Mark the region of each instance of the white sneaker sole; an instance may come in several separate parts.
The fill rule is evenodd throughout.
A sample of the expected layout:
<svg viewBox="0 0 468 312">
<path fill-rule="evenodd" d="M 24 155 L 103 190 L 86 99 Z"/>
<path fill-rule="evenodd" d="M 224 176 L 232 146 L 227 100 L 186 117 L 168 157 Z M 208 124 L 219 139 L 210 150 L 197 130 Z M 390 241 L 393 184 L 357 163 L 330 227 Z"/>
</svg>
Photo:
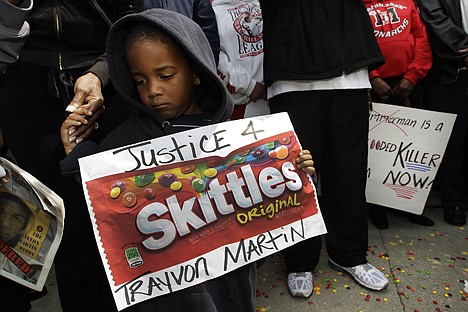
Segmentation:
<svg viewBox="0 0 468 312">
<path fill-rule="evenodd" d="M 387 288 L 389 284 L 388 281 L 383 287 L 379 288 L 373 288 L 367 285 L 363 284 L 350 272 L 345 269 L 347 268 L 344 268 L 334 263 L 329 259 L 328 263 L 330 267 L 339 272 L 341 272 L 349 276 L 353 279 L 355 283 L 359 285 L 359 286 L 371 291 L 381 291 Z"/>
</svg>

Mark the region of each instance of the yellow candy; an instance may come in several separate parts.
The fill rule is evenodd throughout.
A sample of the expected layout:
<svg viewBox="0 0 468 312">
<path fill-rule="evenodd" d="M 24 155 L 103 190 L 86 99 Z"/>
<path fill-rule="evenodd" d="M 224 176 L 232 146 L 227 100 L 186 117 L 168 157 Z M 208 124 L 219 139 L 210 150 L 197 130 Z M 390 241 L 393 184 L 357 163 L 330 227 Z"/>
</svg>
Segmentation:
<svg viewBox="0 0 468 312">
<path fill-rule="evenodd" d="M 110 193 L 110 197 L 114 199 L 118 197 L 120 195 L 121 189 L 119 187 L 115 187 L 111 189 Z"/>
<path fill-rule="evenodd" d="M 176 181 L 172 183 L 171 182 L 170 188 L 171 190 L 176 191 L 180 190 L 182 187 L 182 183 L 180 181 Z"/>
<path fill-rule="evenodd" d="M 205 176 L 209 177 L 210 178 L 215 177 L 217 174 L 217 170 L 214 168 L 209 168 L 204 171 Z"/>
</svg>

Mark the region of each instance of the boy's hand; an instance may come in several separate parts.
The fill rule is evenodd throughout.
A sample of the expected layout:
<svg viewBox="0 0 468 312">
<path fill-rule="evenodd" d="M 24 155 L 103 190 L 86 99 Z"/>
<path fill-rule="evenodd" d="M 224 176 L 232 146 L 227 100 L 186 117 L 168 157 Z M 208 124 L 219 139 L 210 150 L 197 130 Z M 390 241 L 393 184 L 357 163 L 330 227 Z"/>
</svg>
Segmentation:
<svg viewBox="0 0 468 312">
<path fill-rule="evenodd" d="M 77 122 L 68 124 L 68 134 L 72 140 L 77 140 L 77 144 L 78 143 L 87 138 L 91 134 L 93 130 L 98 129 L 99 125 L 97 122 L 98 118 L 104 113 L 105 107 L 103 106 L 99 107 L 93 114 L 93 109 L 96 109 L 93 102 L 82 105 L 78 108 L 68 117 Z"/>
<path fill-rule="evenodd" d="M 93 114 L 89 108 L 92 104 L 91 103 L 83 105 L 78 108 L 71 114 L 67 118 L 63 123 L 60 130 L 61 137 L 62 141 L 66 154 L 68 154 L 82 141 L 95 129 L 97 129 L 98 125 L 96 119 L 101 115 L 105 108 L 100 108 L 99 113 Z"/>
<path fill-rule="evenodd" d="M 315 172 L 314 163 L 312 159 L 312 157 L 309 151 L 307 150 L 302 150 L 299 154 L 299 156 L 296 160 L 297 168 L 307 173 L 312 176 Z"/>
<path fill-rule="evenodd" d="M 266 100 L 266 95 L 267 97 L 266 90 L 266 89 L 264 85 L 258 82 L 256 82 L 256 84 L 249 97 L 252 102 L 255 102 L 259 100 Z"/>
</svg>

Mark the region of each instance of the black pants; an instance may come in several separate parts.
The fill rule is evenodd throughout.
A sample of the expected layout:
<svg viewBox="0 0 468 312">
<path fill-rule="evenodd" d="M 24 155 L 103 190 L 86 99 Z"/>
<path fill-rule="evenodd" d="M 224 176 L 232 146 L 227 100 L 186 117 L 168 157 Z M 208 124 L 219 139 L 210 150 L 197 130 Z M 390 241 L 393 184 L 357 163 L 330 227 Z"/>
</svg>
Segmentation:
<svg viewBox="0 0 468 312">
<path fill-rule="evenodd" d="M 61 175 L 59 161 L 65 157 L 59 131 L 62 123 L 66 117 L 65 108 L 73 94 L 74 78 L 79 78 L 85 69 L 78 69 L 68 72 L 66 77 L 48 68 L 26 65 L 18 63 L 8 67 L 3 79 L 0 94 L 0 107 L 1 125 L 5 140 L 19 166 L 33 175 L 64 199 L 65 209 L 65 218 L 64 235 L 55 259 L 55 267 L 59 293 L 63 311 L 116 311 L 94 238 L 90 220 L 80 184 Z M 29 306 L 28 289 L 17 287 L 14 292 L 19 302 Z M 77 300 L 77 295 L 84 300 Z M 95 139 L 99 134 L 94 133 Z M 65 78 L 64 82 L 59 80 Z"/>
<path fill-rule="evenodd" d="M 365 192 L 367 163 L 368 112 L 367 95 L 367 90 L 334 90 L 295 92 L 284 93 L 270 99 L 271 113 L 287 111 L 303 148 L 311 151 L 321 183 L 321 194 L 319 201 L 321 209 L 328 232 L 325 237 L 329 256 L 340 265 L 353 266 L 366 263 L 366 254 L 368 246 L 368 235 Z M 321 237 L 315 237 L 293 246 L 284 250 L 285 263 L 289 272 L 312 271 L 318 262 L 321 249 Z"/>
<path fill-rule="evenodd" d="M 468 199 L 466 182 L 462 169 L 467 160 L 466 151 L 468 124 L 468 97 L 467 93 L 468 83 L 468 71 L 461 70 L 458 78 L 455 84 L 451 85 L 442 85 L 429 81 L 427 83 L 427 109 L 435 111 L 457 114 L 457 116 L 443 159 L 436 178 L 441 192 L 442 203 L 445 207 L 458 206 L 468 209 Z"/>
</svg>

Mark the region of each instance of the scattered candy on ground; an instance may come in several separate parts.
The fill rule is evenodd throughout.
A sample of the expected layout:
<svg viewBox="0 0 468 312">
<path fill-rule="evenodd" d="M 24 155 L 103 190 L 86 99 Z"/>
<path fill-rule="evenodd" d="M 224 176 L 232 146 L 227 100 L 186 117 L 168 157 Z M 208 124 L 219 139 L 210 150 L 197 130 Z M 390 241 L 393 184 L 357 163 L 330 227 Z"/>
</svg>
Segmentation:
<svg viewBox="0 0 468 312">
<path fill-rule="evenodd" d="M 283 300 L 291 300 L 291 307 L 297 306 L 298 311 L 321 310 L 326 311 L 326 307 L 333 307 L 335 300 L 342 301 L 354 296 L 363 300 L 354 302 L 361 302 L 360 306 L 355 306 L 351 311 L 373 311 L 380 306 L 386 311 L 468 311 L 467 299 L 468 295 L 468 265 L 467 260 L 468 254 L 467 250 L 458 250 L 456 254 L 449 255 L 439 252 L 437 245 L 444 244 L 450 244 L 454 238 L 467 240 L 464 234 L 464 228 L 459 228 L 456 236 L 437 230 L 428 230 L 423 237 L 408 239 L 403 232 L 382 245 L 372 245 L 368 247 L 368 260 L 386 275 L 390 282 L 388 289 L 382 292 L 370 292 L 360 287 L 350 278 L 328 267 L 322 259 L 313 274 L 314 278 L 314 291 L 312 296 L 308 298 L 294 298 L 289 295 L 286 284 L 286 272 L 281 254 L 275 254 L 267 258 L 267 263 L 258 270 L 257 297 L 257 311 L 279 311 L 272 303 L 277 296 L 282 296 Z M 431 256 L 420 256 L 416 250 L 421 250 L 427 248 L 424 253 Z M 459 273 L 459 278 L 452 281 L 454 274 L 449 269 Z M 322 251 L 321 258 L 328 258 L 326 252 Z"/>
</svg>

